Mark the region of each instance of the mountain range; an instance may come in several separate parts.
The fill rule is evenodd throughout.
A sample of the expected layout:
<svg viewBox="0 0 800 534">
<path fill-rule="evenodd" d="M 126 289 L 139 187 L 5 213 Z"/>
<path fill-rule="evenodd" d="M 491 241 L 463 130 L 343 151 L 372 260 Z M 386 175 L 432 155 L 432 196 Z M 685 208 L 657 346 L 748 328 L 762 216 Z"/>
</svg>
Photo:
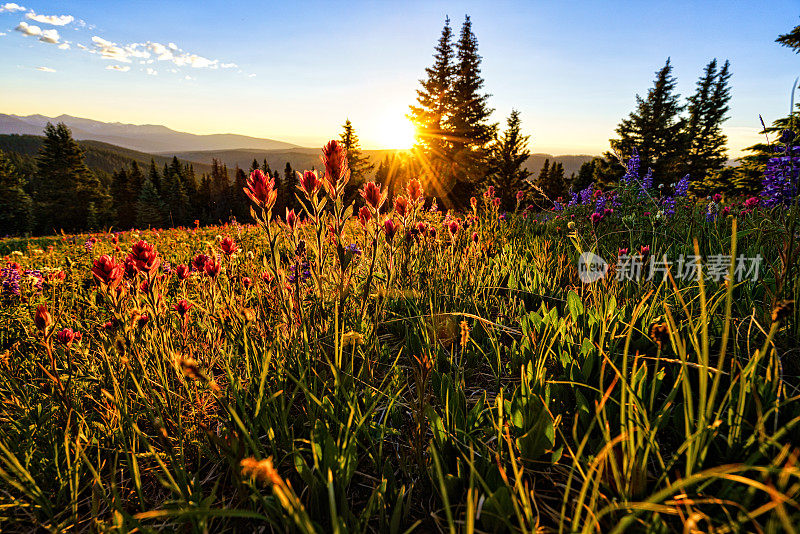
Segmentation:
<svg viewBox="0 0 800 534">
<path fill-rule="evenodd" d="M 282 170 L 287 161 L 296 170 L 320 168 L 320 149 L 303 147 L 282 141 L 231 134 L 200 135 L 176 131 L 161 125 L 140 125 L 117 123 L 109 123 L 66 115 L 51 117 L 40 115 L 21 116 L 8 114 L 0 114 L 0 134 L 42 135 L 45 124 L 63 122 L 71 129 L 74 138 L 86 146 L 103 152 L 106 161 L 109 154 L 115 152 L 118 159 L 136 160 L 141 163 L 155 157 L 157 164 L 174 155 L 183 161 L 198 163 L 196 170 L 203 173 L 215 157 L 231 169 L 235 166 L 248 169 L 254 158 L 260 162 L 266 159 L 273 169 Z M 592 155 L 568 155 L 556 156 L 536 152 L 528 158 L 524 166 L 536 175 L 546 159 L 562 163 L 567 177 L 577 172 L 583 163 L 592 159 Z M 375 164 L 396 150 L 364 150 L 364 154 Z M 36 143 L 29 139 L 24 150 L 28 154 Z M 4 144 L 7 151 L 12 139 L 6 138 Z M 92 146 L 92 142 L 101 142 Z"/>
</svg>

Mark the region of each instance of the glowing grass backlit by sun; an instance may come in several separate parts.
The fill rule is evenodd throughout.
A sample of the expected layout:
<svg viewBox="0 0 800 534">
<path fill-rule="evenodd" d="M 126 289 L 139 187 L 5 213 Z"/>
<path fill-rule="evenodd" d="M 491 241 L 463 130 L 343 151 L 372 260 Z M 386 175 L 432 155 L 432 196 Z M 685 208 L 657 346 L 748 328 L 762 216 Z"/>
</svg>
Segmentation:
<svg viewBox="0 0 800 534">
<path fill-rule="evenodd" d="M 415 144 L 416 127 L 405 117 L 398 117 L 397 119 L 385 121 L 381 128 L 381 137 L 380 142 L 385 148 L 408 150 Z"/>
</svg>

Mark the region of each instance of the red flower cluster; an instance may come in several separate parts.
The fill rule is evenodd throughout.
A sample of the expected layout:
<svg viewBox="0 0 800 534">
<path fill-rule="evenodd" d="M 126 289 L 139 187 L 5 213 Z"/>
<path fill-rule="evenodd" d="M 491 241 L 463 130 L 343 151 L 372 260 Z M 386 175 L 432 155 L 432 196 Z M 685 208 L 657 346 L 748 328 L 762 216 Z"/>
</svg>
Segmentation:
<svg viewBox="0 0 800 534">
<path fill-rule="evenodd" d="M 184 317 L 189 310 L 193 307 L 193 304 L 183 299 L 176 303 L 173 307 L 174 310 L 178 312 L 181 317 Z"/>
<path fill-rule="evenodd" d="M 402 218 L 406 217 L 409 211 L 409 202 L 407 198 L 403 196 L 398 196 L 394 202 L 394 209 L 397 215 Z"/>
<path fill-rule="evenodd" d="M 220 245 L 221 250 L 227 255 L 229 256 L 235 253 L 239 248 L 235 242 L 232 238 L 226 236 L 221 240 Z"/>
<path fill-rule="evenodd" d="M 390 243 L 392 241 L 400 225 L 399 223 L 395 223 L 393 219 L 387 218 L 384 222 L 383 229 L 387 239 Z"/>
<path fill-rule="evenodd" d="M 256 169 L 250 175 L 247 181 L 247 186 L 242 189 L 254 203 L 263 208 L 269 210 L 273 207 L 277 198 L 277 191 L 275 187 L 274 179 L 268 178 L 262 170 Z"/>
<path fill-rule="evenodd" d="M 44 332 L 46 329 L 53 325 L 53 319 L 50 313 L 49 313 L 46 305 L 42 304 L 37 307 L 36 312 L 34 316 L 34 322 L 36 326 L 39 330 Z"/>
<path fill-rule="evenodd" d="M 385 192 L 381 193 L 381 186 L 372 181 L 365 184 L 360 193 L 362 197 L 368 205 L 375 210 L 379 210 L 386 200 L 388 193 Z"/>
<path fill-rule="evenodd" d="M 297 173 L 299 180 L 299 185 L 297 186 L 309 199 L 316 194 L 322 186 L 322 183 L 317 175 L 316 171 L 305 171 L 303 174 Z"/>
<path fill-rule="evenodd" d="M 420 182 L 418 179 L 411 179 L 408 183 L 406 189 L 408 196 L 414 204 L 416 203 L 423 199 L 424 191 Z"/>
<path fill-rule="evenodd" d="M 209 258 L 204 267 L 205 273 L 212 278 L 216 278 L 220 271 L 222 266 L 215 255 L 213 258 Z"/>
<path fill-rule="evenodd" d="M 69 328 L 65 328 L 60 331 L 56 334 L 56 338 L 60 344 L 65 346 L 69 348 L 74 341 L 80 341 L 83 335 L 79 332 L 75 332 Z"/>
<path fill-rule="evenodd" d="M 128 257 L 138 272 L 146 273 L 151 276 L 161 263 L 157 252 L 154 247 L 145 241 L 141 240 L 133 245 L 132 250 Z"/>
<path fill-rule="evenodd" d="M 331 198 L 336 199 L 340 191 L 349 180 L 350 176 L 346 149 L 336 141 L 333 140 L 323 147 L 321 159 L 325 168 L 324 185 Z"/>
<path fill-rule="evenodd" d="M 103 255 L 93 262 L 92 272 L 95 278 L 98 282 L 107 286 L 112 290 L 116 288 L 122 280 L 124 273 L 124 265 L 117 263 L 110 255 Z"/>
</svg>

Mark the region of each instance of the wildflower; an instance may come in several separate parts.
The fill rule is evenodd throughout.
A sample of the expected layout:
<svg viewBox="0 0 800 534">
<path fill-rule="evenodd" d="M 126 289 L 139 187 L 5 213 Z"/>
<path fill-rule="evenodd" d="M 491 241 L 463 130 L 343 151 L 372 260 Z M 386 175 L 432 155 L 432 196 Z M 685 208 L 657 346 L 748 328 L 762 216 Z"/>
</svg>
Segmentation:
<svg viewBox="0 0 800 534">
<path fill-rule="evenodd" d="M 199 365 L 196 359 L 189 357 L 184 357 L 180 356 L 175 359 L 184 375 L 191 380 L 198 380 L 203 378 Z"/>
<path fill-rule="evenodd" d="M 189 310 L 193 307 L 193 304 L 183 299 L 176 303 L 173 307 L 174 310 L 178 312 L 181 317 L 184 317 Z"/>
<path fill-rule="evenodd" d="M 475 243 L 477 243 L 479 239 L 479 236 L 477 232 L 473 232 L 472 237 L 472 241 Z"/>
<path fill-rule="evenodd" d="M 451 221 L 447 224 L 448 230 L 449 230 L 451 235 L 454 236 L 458 233 L 460 229 L 460 225 L 458 221 L 455 220 Z"/>
<path fill-rule="evenodd" d="M 299 179 L 299 184 L 297 187 L 309 198 L 313 197 L 319 190 L 322 186 L 322 183 L 319 179 L 316 171 L 306 171 L 301 174 L 298 170 L 297 174 Z"/>
<path fill-rule="evenodd" d="M 758 197 L 750 197 L 743 203 L 743 207 L 750 210 L 754 208 L 759 204 L 760 200 Z"/>
<path fill-rule="evenodd" d="M 358 245 L 356 243 L 352 243 L 345 247 L 345 251 L 351 254 L 358 256 L 362 254 L 362 252 Z"/>
<path fill-rule="evenodd" d="M 261 279 L 268 284 L 270 284 L 274 281 L 274 277 L 271 272 L 267 271 L 264 271 L 261 275 Z"/>
<path fill-rule="evenodd" d="M 235 242 L 232 238 L 225 236 L 220 242 L 220 248 L 225 254 L 229 256 L 236 252 L 239 248 Z"/>
<path fill-rule="evenodd" d="M 599 213 L 595 212 L 590 215 L 590 219 L 593 225 L 595 225 L 599 223 L 603 216 Z"/>
<path fill-rule="evenodd" d="M 143 313 L 137 317 L 136 322 L 138 327 L 140 328 L 144 328 L 147 324 L 149 321 L 149 316 L 147 313 Z"/>
<path fill-rule="evenodd" d="M 195 256 L 192 261 L 192 266 L 196 271 L 203 272 L 205 268 L 205 266 L 210 260 L 209 256 L 201 253 Z"/>
<path fill-rule="evenodd" d="M 176 274 L 179 280 L 184 280 L 188 278 L 191 272 L 189 267 L 185 264 L 181 264 L 176 267 L 174 271 Z"/>
<path fill-rule="evenodd" d="M 270 178 L 260 169 L 255 169 L 250 175 L 243 190 L 250 199 L 257 205 L 267 210 L 271 210 L 277 198 L 277 191 L 275 187 L 274 179 Z"/>
<path fill-rule="evenodd" d="M 409 202 L 407 198 L 403 196 L 398 196 L 394 201 L 394 209 L 396 214 L 401 218 L 405 218 L 408 214 Z"/>
<path fill-rule="evenodd" d="M 395 223 L 393 219 L 389 218 L 384 221 L 383 228 L 387 241 L 391 242 L 393 239 L 396 232 L 399 227 L 399 223 Z"/>
<path fill-rule="evenodd" d="M 333 140 L 323 147 L 321 159 L 325 168 L 324 183 L 325 188 L 331 198 L 336 199 L 339 193 L 349 180 L 350 176 L 350 171 L 348 166 L 347 153 L 346 149 L 336 141 Z"/>
<path fill-rule="evenodd" d="M 375 210 L 379 210 L 384 203 L 387 197 L 387 192 L 381 192 L 381 186 L 372 181 L 365 184 L 360 192 L 366 203 L 368 205 Z"/>
<path fill-rule="evenodd" d="M 42 304 L 37 307 L 36 312 L 34 316 L 34 322 L 37 328 L 42 332 L 46 331 L 49 327 L 53 325 L 53 319 L 51 315 L 48 311 L 46 305 Z"/>
<path fill-rule="evenodd" d="M 19 283 L 21 277 L 18 269 L 12 263 L 8 263 L 6 267 L 2 269 L 3 279 L 2 285 L 4 294 L 8 295 L 21 296 L 21 291 Z"/>
<path fill-rule="evenodd" d="M 362 206 L 358 212 L 358 217 L 360 224 L 365 228 L 367 224 L 371 218 L 371 212 L 368 206 Z"/>
<path fill-rule="evenodd" d="M 286 214 L 285 219 L 286 221 L 286 225 L 291 232 L 294 232 L 297 226 L 298 220 L 297 216 L 294 209 L 290 209 L 286 208 Z"/>
<path fill-rule="evenodd" d="M 646 257 L 650 252 L 650 246 L 648 245 L 643 245 L 641 246 L 640 247 L 640 251 L 639 251 L 642 257 Z"/>
<path fill-rule="evenodd" d="M 108 255 L 103 255 L 93 262 L 92 273 L 96 280 L 112 289 L 116 288 L 122 280 L 124 273 L 124 269 L 123 265 L 116 263 L 112 257 Z"/>
<path fill-rule="evenodd" d="M 764 205 L 767 207 L 782 206 L 786 208 L 790 207 L 798 193 L 798 181 L 800 177 L 800 154 L 797 154 L 798 147 L 790 147 L 786 146 L 786 153 L 770 158 L 763 174 L 763 190 L 761 194 L 764 199 Z"/>
<path fill-rule="evenodd" d="M 245 277 L 242 279 L 242 283 L 244 287 L 246 290 L 250 288 L 252 286 L 252 282 L 251 278 L 247 277 Z"/>
<path fill-rule="evenodd" d="M 74 340 L 80 340 L 81 336 L 80 332 L 75 332 L 70 328 L 64 328 L 56 334 L 56 338 L 60 344 L 65 346 L 68 348 L 70 347 Z"/>
<path fill-rule="evenodd" d="M 723 198 L 722 194 L 718 193 L 716 193 L 713 197 L 713 201 L 717 203 L 721 202 Z"/>
<path fill-rule="evenodd" d="M 415 204 L 423 199 L 424 191 L 420 182 L 418 179 L 414 178 L 409 181 L 407 185 L 406 190 L 408 196 L 411 200 Z"/>
<path fill-rule="evenodd" d="M 466 348 L 469 340 L 470 329 L 466 320 L 462 320 L 460 323 L 460 330 L 461 334 L 460 345 L 462 349 Z"/>
<path fill-rule="evenodd" d="M 490 198 L 494 198 L 495 194 L 495 190 L 494 186 L 489 186 L 486 192 L 487 196 Z"/>
<path fill-rule="evenodd" d="M 524 192 L 520 190 L 521 191 L 517 191 L 516 195 L 516 199 L 517 203 L 521 203 L 524 198 Z"/>
<path fill-rule="evenodd" d="M 206 262 L 204 268 L 205 273 L 212 278 L 216 278 L 220 271 L 222 266 L 215 255 L 213 258 L 209 258 L 209 261 Z"/>
<path fill-rule="evenodd" d="M 144 273 L 151 274 L 157 269 L 160 263 L 157 252 L 154 247 L 145 241 L 141 240 L 133 245 L 132 250 L 128 257 L 135 266 L 136 271 Z"/>
<path fill-rule="evenodd" d="M 420 235 L 424 235 L 427 231 L 428 227 L 427 223 L 421 221 L 417 223 L 416 228 L 418 232 Z"/>
<path fill-rule="evenodd" d="M 354 331 L 349 331 L 342 336 L 342 345 L 344 346 L 359 345 L 364 343 L 364 339 L 362 335 Z"/>
<path fill-rule="evenodd" d="M 499 198 L 493 198 L 492 201 L 494 208 L 499 208 L 499 207 L 501 203 L 501 199 Z"/>
<path fill-rule="evenodd" d="M 618 256 L 625 256 L 629 254 L 629 249 L 627 248 L 619 248 L 618 251 Z"/>
<path fill-rule="evenodd" d="M 786 300 L 778 303 L 772 312 L 772 322 L 778 322 L 788 317 L 793 313 L 794 309 L 794 301 L 790 300 Z"/>
<path fill-rule="evenodd" d="M 474 196 L 470 198 L 470 204 L 473 211 L 477 209 L 477 200 Z"/>
<path fill-rule="evenodd" d="M 675 187 L 675 196 L 680 198 L 687 195 L 690 184 L 690 175 L 686 174 L 684 177 L 679 180 Z"/>
<path fill-rule="evenodd" d="M 275 469 L 271 457 L 258 461 L 251 457 L 240 460 L 241 476 L 253 478 L 263 483 L 269 483 L 275 485 L 280 485 L 284 483 Z"/>
</svg>

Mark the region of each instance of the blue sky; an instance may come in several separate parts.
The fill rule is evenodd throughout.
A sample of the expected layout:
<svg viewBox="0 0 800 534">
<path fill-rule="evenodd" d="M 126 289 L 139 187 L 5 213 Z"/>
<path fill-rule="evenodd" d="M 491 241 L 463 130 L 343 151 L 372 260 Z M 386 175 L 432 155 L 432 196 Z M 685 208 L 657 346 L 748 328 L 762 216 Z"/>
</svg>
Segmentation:
<svg viewBox="0 0 800 534">
<path fill-rule="evenodd" d="M 478 39 L 487 91 L 493 94 L 494 120 L 502 123 L 512 108 L 519 109 L 534 152 L 567 153 L 599 153 L 606 149 L 617 122 L 634 108 L 636 93 L 645 94 L 656 71 L 671 56 L 682 96 L 690 94 L 703 68 L 710 58 L 729 59 L 733 65 L 731 119 L 725 124 L 732 155 L 757 140 L 759 113 L 768 121 L 788 113 L 792 82 L 800 73 L 800 56 L 773 41 L 800 22 L 800 0 L 762 2 L 619 2 L 507 2 L 279 2 L 80 2 L 18 1 L 19 10 L 0 0 L 0 76 L 0 113 L 58 115 L 63 113 L 108 121 L 160 124 L 195 133 L 233 132 L 315 146 L 337 135 L 346 117 L 351 118 L 366 148 L 381 148 L 402 142 L 407 110 L 448 14 L 457 32 L 466 13 L 470 15 Z"/>
</svg>

